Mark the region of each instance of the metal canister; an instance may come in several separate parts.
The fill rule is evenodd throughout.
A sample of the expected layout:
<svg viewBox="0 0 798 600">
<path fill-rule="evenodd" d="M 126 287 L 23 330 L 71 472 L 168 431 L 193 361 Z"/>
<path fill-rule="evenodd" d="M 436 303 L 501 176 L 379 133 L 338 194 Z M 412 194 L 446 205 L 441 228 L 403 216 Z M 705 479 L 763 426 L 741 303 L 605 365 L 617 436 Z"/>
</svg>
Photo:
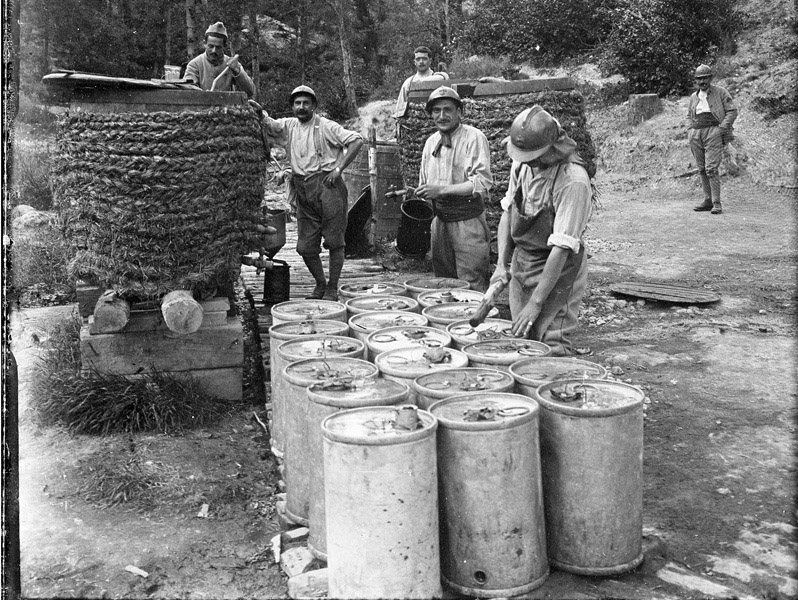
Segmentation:
<svg viewBox="0 0 798 600">
<path fill-rule="evenodd" d="M 271 402 L 272 407 L 271 444 L 272 452 L 279 458 L 283 457 L 284 447 L 284 410 L 282 393 L 280 387 L 283 381 L 281 371 L 284 365 L 277 352 L 277 347 L 285 341 L 319 335 L 349 336 L 349 325 L 340 321 L 322 320 L 309 321 L 292 321 L 270 326 L 269 331 L 270 359 Z"/>
<path fill-rule="evenodd" d="M 467 319 L 451 323 L 446 327 L 446 331 L 452 336 L 452 346 L 456 349 L 461 349 L 466 345 L 480 341 L 500 339 L 518 339 L 511 333 L 512 327 L 512 321 L 496 318 L 486 318 L 483 322 L 476 326 L 471 326 Z"/>
<path fill-rule="evenodd" d="M 291 321 L 326 320 L 347 321 L 347 313 L 346 308 L 342 303 L 324 300 L 301 300 L 297 299 L 279 303 L 271 307 L 272 325 L 280 324 Z"/>
<path fill-rule="evenodd" d="M 435 371 L 421 375 L 415 378 L 412 383 L 417 405 L 427 411 L 431 405 L 439 400 L 468 393 L 476 393 L 499 392 L 512 393 L 516 383 L 510 374 L 494 369 L 466 367 L 467 368 L 452 368 L 441 371 Z"/>
<path fill-rule="evenodd" d="M 366 338 L 368 360 L 374 361 L 377 355 L 386 351 L 404 347 L 415 347 L 424 349 L 431 348 L 443 348 L 451 346 L 451 336 L 443 330 L 425 326 L 396 326 L 373 331 Z"/>
<path fill-rule="evenodd" d="M 484 598 L 517 596 L 541 586 L 547 580 L 549 569 L 547 560 L 539 443 L 539 409 L 537 403 L 520 394 L 485 392 L 455 396 L 435 402 L 428 411 L 439 420 L 437 440 L 441 537 L 441 568 L 444 585 L 457 593 Z"/>
<path fill-rule="evenodd" d="M 468 367 L 468 358 L 463 352 L 448 348 L 423 348 L 410 346 L 398 348 L 381 353 L 376 358 L 374 362 L 384 377 L 407 383 L 411 388 L 409 402 L 417 405 L 418 399 L 413 382 L 416 378 L 433 372 Z"/>
<path fill-rule="evenodd" d="M 604 379 L 608 378 L 608 372 L 603 366 L 586 360 L 567 357 L 555 357 L 546 356 L 526 358 L 522 359 L 510 365 L 508 370 L 516 380 L 517 390 L 521 393 L 534 398 L 534 392 L 540 385 L 562 379 Z"/>
<path fill-rule="evenodd" d="M 316 383 L 307 388 L 308 403 L 308 418 L 307 455 L 310 474 L 309 538 L 308 547 L 317 558 L 327 561 L 326 536 L 326 516 L 324 496 L 323 450 L 321 424 L 325 418 L 342 410 L 354 408 L 406 404 L 410 391 L 409 387 L 404 383 L 380 377 L 370 377 L 357 381 Z"/>
<path fill-rule="evenodd" d="M 358 296 L 377 295 L 388 295 L 407 296 L 407 289 L 403 284 L 398 282 L 377 282 L 375 283 L 347 283 L 339 285 L 338 291 L 340 298 L 344 301 Z"/>
<path fill-rule="evenodd" d="M 413 298 L 417 299 L 420 294 L 425 291 L 434 290 L 469 289 L 471 284 L 466 281 L 453 278 L 435 277 L 415 277 L 404 281 L 407 291 L 407 295 Z"/>
<path fill-rule="evenodd" d="M 325 340 L 294 340 L 285 342 L 277 349 L 286 364 L 282 371 L 283 384 L 281 390 L 284 401 L 284 469 L 283 476 L 286 486 L 286 514 L 295 523 L 307 525 L 308 521 L 309 489 L 309 474 L 306 460 L 307 412 L 307 401 L 306 386 L 338 377 L 353 377 L 365 374 L 376 375 L 376 369 L 368 369 L 357 363 L 339 362 L 356 360 L 374 366 L 363 360 L 363 344 L 359 340 L 326 336 Z M 359 368 L 354 374 L 348 371 Z"/>
<path fill-rule="evenodd" d="M 422 309 L 432 305 L 467 302 L 481 302 L 484 297 L 484 293 L 466 288 L 454 288 L 450 289 L 437 289 L 429 290 L 419 293 L 417 299 Z"/>
<path fill-rule="evenodd" d="M 420 313 L 420 308 L 419 303 L 414 299 L 407 296 L 391 295 L 364 295 L 348 299 L 345 303 L 348 313 L 349 318 L 357 314 L 376 311 L 394 311 L 411 312 Z"/>
<path fill-rule="evenodd" d="M 404 408 L 375 407 L 341 411 L 322 421 L 329 583 L 329 597 L 370 599 L 399 598 L 424 600 L 441 597 L 438 515 L 438 484 L 435 439 L 437 420 L 426 411 L 417 411 L 415 420 L 399 417 Z"/>
<path fill-rule="evenodd" d="M 541 342 L 523 339 L 499 339 L 481 341 L 463 346 L 462 351 L 468 355 L 471 365 L 497 369 L 508 371 L 511 364 L 525 358 L 546 356 L 550 354 L 550 347 Z"/>
<path fill-rule="evenodd" d="M 459 302 L 453 303 L 435 304 L 422 309 L 421 313 L 428 318 L 431 326 L 445 330 L 447 326 L 455 322 L 466 320 L 470 319 L 477 311 L 480 305 L 478 302 Z M 489 317 L 497 317 L 499 313 L 497 308 L 493 307 L 488 314 Z"/>
<path fill-rule="evenodd" d="M 383 311 L 375 311 L 353 315 L 349 320 L 350 331 L 352 336 L 365 342 L 370 333 L 391 327 L 424 327 L 428 325 L 427 318 L 418 313 L 403 311 L 393 311 L 385 310 Z"/>
<path fill-rule="evenodd" d="M 606 576 L 631 570 L 642 562 L 643 395 L 640 389 L 627 384 L 608 380 L 570 379 L 545 383 L 532 394 L 540 406 L 540 442 L 549 561 L 555 568 L 583 575 Z"/>
</svg>

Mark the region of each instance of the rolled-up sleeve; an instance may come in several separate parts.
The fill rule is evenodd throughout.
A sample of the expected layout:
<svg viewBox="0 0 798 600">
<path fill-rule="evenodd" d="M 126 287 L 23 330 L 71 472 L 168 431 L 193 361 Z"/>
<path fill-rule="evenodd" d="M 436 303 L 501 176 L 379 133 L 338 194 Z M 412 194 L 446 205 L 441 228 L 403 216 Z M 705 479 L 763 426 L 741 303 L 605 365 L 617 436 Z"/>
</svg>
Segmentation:
<svg viewBox="0 0 798 600">
<path fill-rule="evenodd" d="M 520 173 L 522 165 L 519 163 L 513 160 L 511 164 L 510 177 L 507 190 L 501 202 L 502 209 L 506 211 L 510 209 L 513 203 L 519 183 Z"/>
<path fill-rule="evenodd" d="M 556 246 L 569 249 L 576 253 L 581 249 L 581 238 L 587 226 L 592 210 L 591 198 L 592 190 L 589 181 L 583 181 L 576 179 L 556 187 L 554 198 L 555 217 L 553 227 L 553 231 L 546 243 L 550 246 Z"/>
<path fill-rule="evenodd" d="M 467 155 L 472 158 L 467 170 L 467 179 L 472 182 L 474 187 L 474 194 L 485 200 L 489 198 L 489 192 L 493 185 L 493 179 L 490 167 L 490 148 L 486 136 L 476 129 L 475 132 L 479 135 L 475 135 L 471 150 Z"/>
</svg>

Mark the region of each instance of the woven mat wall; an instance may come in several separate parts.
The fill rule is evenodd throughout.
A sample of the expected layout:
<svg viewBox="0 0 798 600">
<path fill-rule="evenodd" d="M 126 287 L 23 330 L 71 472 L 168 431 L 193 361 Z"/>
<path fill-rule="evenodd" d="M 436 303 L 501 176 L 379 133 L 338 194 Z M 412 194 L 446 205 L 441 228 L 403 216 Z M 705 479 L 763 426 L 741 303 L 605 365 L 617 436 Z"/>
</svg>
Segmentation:
<svg viewBox="0 0 798 600">
<path fill-rule="evenodd" d="M 60 212 L 64 234 L 75 255 L 69 266 L 71 276 L 91 280 L 136 299 L 151 299 L 177 289 L 187 289 L 206 295 L 236 279 L 240 270 L 240 256 L 255 246 L 255 228 L 264 191 L 266 162 L 258 121 L 250 108 L 227 106 L 200 111 L 102 114 L 70 112 L 59 120 L 53 168 L 54 200 Z"/>
<path fill-rule="evenodd" d="M 579 155 L 587 162 L 589 176 L 594 177 L 596 169 L 596 151 L 588 130 L 582 95 L 576 91 L 544 91 L 532 93 L 505 95 L 478 99 L 468 98 L 463 99 L 463 122 L 478 128 L 488 137 L 491 150 L 491 167 L 494 180 L 494 185 L 491 195 L 491 208 L 495 209 L 508 187 L 511 162 L 501 142 L 508 134 L 512 122 L 521 111 L 536 104 L 540 105 L 558 119 L 565 130 L 577 142 Z M 404 180 L 407 186 L 417 186 L 421 157 L 425 141 L 436 129 L 421 103 L 411 103 L 408 108 L 407 116 L 401 119 L 399 140 Z"/>
</svg>

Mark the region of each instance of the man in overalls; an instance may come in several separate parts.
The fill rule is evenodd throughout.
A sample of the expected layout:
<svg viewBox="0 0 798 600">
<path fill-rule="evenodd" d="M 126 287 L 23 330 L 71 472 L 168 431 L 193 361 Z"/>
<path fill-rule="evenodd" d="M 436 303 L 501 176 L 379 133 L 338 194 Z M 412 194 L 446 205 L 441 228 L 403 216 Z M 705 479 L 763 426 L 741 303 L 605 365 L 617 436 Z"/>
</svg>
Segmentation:
<svg viewBox="0 0 798 600">
<path fill-rule="evenodd" d="M 511 125 L 509 137 L 504 140 L 508 154 L 513 161 L 509 187 L 502 203 L 503 211 L 498 228 L 498 263 L 491 280 L 509 281 L 510 310 L 513 322 L 512 332 L 517 336 L 541 341 L 550 346 L 554 356 L 566 356 L 572 353 L 572 346 L 568 336 L 576 327 L 579 307 L 586 288 L 587 266 L 587 252 L 582 238 L 592 211 L 592 186 L 584 162 L 575 151 L 577 145 L 564 131 L 557 120 L 537 105 L 520 113 Z"/>
<path fill-rule="evenodd" d="M 318 104 L 315 93 L 310 87 L 302 85 L 292 91 L 290 101 L 295 117 L 272 119 L 267 113 L 262 113 L 268 135 L 286 148 L 292 171 L 291 185 L 296 193 L 297 213 L 297 250 L 315 281 L 315 287 L 307 299 L 338 300 L 337 288 L 345 257 L 345 234 L 347 225 L 348 191 L 340 175 L 357 155 L 363 145 L 361 135 L 315 113 Z M 324 269 L 320 255 L 322 239 L 329 252 L 329 279 L 325 279 Z M 250 102 L 258 111 L 262 111 L 260 105 Z"/>
</svg>

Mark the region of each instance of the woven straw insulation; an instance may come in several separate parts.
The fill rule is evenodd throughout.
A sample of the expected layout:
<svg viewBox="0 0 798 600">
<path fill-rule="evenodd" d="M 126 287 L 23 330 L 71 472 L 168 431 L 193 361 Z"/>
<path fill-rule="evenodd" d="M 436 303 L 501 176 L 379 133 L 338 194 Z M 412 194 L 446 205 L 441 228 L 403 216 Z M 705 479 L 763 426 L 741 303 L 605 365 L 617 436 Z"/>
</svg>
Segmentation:
<svg viewBox="0 0 798 600">
<path fill-rule="evenodd" d="M 582 95 L 576 91 L 544 91 L 531 93 L 463 99 L 463 122 L 479 129 L 487 136 L 491 151 L 491 168 L 494 180 L 489 209 L 496 209 L 508 186 L 511 162 L 501 141 L 509 134 L 509 129 L 516 116 L 525 109 L 538 104 L 558 119 L 564 129 L 577 143 L 577 151 L 587 164 L 589 174 L 592 178 L 596 171 L 596 151 L 588 130 Z M 411 103 L 408 107 L 407 117 L 400 119 L 400 142 L 403 175 L 406 185 L 413 187 L 417 185 L 422 153 L 426 139 L 437 130 L 425 110 L 425 103 Z"/>
<path fill-rule="evenodd" d="M 54 200 L 60 212 L 64 234 L 75 256 L 69 265 L 70 276 L 94 281 L 133 299 L 154 299 L 173 290 L 186 289 L 205 297 L 235 280 L 240 272 L 240 257 L 255 245 L 259 206 L 264 193 L 266 161 L 257 119 L 250 107 L 227 106 L 200 111 L 102 114 L 70 111 L 59 120 L 53 169 Z"/>
</svg>

